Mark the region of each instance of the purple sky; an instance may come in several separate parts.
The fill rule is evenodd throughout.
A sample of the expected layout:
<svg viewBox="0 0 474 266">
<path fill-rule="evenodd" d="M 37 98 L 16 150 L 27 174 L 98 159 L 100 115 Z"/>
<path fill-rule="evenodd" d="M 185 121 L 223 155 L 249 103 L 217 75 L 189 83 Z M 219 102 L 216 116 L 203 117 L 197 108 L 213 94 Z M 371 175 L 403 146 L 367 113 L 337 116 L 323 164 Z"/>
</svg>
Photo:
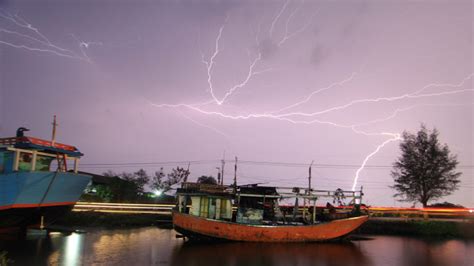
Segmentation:
<svg viewBox="0 0 474 266">
<path fill-rule="evenodd" d="M 396 135 L 404 131 L 416 132 L 422 123 L 440 130 L 440 141 L 447 144 L 458 157 L 462 173 L 460 190 L 443 200 L 474 207 L 473 81 L 473 1 L 154 1 L 0 1 L 0 136 L 12 136 L 18 126 L 30 127 L 32 136 L 49 138 L 52 116 L 57 113 L 59 120 L 58 141 L 78 146 L 84 154 L 82 170 L 100 173 L 108 169 L 116 171 L 134 171 L 141 167 L 151 172 L 159 170 L 160 165 L 90 165 L 112 163 L 152 163 L 174 161 L 201 161 L 190 166 L 192 179 L 204 174 L 214 174 L 224 153 L 228 161 L 237 156 L 246 163 L 239 164 L 238 180 L 240 184 L 257 183 L 291 186 L 307 184 L 307 167 L 314 159 L 313 186 L 322 189 L 351 189 L 356 174 L 366 158 L 385 142 L 385 146 L 367 160 L 367 167 L 360 171 L 357 187 L 364 186 L 367 203 L 371 205 L 402 205 L 393 199 L 391 165 L 400 154 Z M 226 184 L 232 180 L 234 166 L 229 161 L 225 169 Z M 247 161 L 296 163 L 301 165 L 270 164 L 264 165 Z M 165 172 L 177 164 L 165 164 Z"/>
</svg>

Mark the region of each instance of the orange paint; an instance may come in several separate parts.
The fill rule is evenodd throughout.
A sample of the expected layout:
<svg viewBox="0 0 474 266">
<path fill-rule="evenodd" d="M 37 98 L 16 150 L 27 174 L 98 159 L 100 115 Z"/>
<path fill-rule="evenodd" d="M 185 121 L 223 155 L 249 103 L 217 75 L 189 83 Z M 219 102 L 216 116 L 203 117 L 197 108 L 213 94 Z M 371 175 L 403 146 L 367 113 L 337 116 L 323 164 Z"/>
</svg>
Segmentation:
<svg viewBox="0 0 474 266">
<path fill-rule="evenodd" d="M 311 225 L 280 225 L 276 226 L 254 225 L 240 224 L 223 221 L 207 219 L 177 212 L 173 212 L 173 224 L 178 231 L 181 228 L 188 231 L 210 237 L 235 241 L 266 242 L 300 242 L 323 241 L 340 238 L 352 232 L 369 219 L 368 216 L 363 216 L 351 218 L 336 220 L 330 222 Z"/>
</svg>

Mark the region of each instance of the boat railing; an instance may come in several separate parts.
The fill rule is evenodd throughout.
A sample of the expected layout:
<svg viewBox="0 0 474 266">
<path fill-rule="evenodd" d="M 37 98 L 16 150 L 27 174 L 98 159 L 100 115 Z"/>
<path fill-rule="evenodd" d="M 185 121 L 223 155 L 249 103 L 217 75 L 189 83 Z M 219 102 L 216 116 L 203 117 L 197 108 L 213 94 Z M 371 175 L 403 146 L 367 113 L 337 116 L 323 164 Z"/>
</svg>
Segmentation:
<svg viewBox="0 0 474 266">
<path fill-rule="evenodd" d="M 64 150 L 69 151 L 76 152 L 77 150 L 78 149 L 73 146 L 64 144 L 50 141 L 32 137 L 28 137 L 24 136 L 26 137 L 18 137 L 0 138 L 0 145 L 15 145 L 21 143 L 30 143 L 36 145 L 47 147 L 50 147 Z"/>
<path fill-rule="evenodd" d="M 11 137 L 9 138 L 0 138 L 0 145 L 15 145 L 17 143 L 18 139 L 17 137 Z"/>
</svg>

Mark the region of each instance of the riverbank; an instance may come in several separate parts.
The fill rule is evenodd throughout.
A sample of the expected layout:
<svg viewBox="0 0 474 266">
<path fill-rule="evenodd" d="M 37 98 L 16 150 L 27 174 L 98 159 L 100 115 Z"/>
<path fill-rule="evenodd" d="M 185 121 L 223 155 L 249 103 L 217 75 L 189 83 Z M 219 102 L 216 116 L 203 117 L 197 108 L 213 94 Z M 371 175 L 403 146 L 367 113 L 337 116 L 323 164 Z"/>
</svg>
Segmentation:
<svg viewBox="0 0 474 266">
<path fill-rule="evenodd" d="M 412 220 L 385 220 L 369 219 L 369 221 L 367 222 L 358 229 L 357 233 L 361 234 L 382 235 L 412 236 L 421 237 L 450 238 L 470 239 L 474 239 L 474 221 L 467 222 L 453 221 L 434 221 Z"/>
</svg>

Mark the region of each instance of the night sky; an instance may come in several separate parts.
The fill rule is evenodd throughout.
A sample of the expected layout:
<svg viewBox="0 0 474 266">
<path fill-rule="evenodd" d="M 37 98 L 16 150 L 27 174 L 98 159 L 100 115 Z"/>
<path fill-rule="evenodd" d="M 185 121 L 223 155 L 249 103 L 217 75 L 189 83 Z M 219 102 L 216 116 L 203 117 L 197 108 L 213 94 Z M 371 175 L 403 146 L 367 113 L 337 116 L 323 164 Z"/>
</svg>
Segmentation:
<svg viewBox="0 0 474 266">
<path fill-rule="evenodd" d="M 371 205 L 408 205 L 393 200 L 391 166 L 400 154 L 398 135 L 405 131 L 416 132 L 422 124 L 439 130 L 441 143 L 447 143 L 460 162 L 458 169 L 462 173 L 460 189 L 453 195 L 440 200 L 474 207 L 473 78 L 473 1 L 222 1 L 105 1 L 0 1 L 0 136 L 13 136 L 19 126 L 31 128 L 30 135 L 50 139 L 52 118 L 55 113 L 59 121 L 57 141 L 75 145 L 83 152 L 82 170 L 99 173 L 110 169 L 116 171 L 135 171 L 142 167 L 151 173 L 164 167 L 165 173 L 178 165 L 185 167 L 190 160 L 191 181 L 203 174 L 216 176 L 221 159 L 232 160 L 238 155 L 238 184 L 258 183 L 286 186 L 307 185 L 308 165 L 313 161 L 313 187 L 320 189 L 351 189 L 358 172 L 357 188 L 364 186 L 365 202 Z M 230 183 L 233 176 L 233 165 L 229 160 L 225 168 L 225 183 Z M 366 159 L 366 167 L 358 171 Z"/>
</svg>

